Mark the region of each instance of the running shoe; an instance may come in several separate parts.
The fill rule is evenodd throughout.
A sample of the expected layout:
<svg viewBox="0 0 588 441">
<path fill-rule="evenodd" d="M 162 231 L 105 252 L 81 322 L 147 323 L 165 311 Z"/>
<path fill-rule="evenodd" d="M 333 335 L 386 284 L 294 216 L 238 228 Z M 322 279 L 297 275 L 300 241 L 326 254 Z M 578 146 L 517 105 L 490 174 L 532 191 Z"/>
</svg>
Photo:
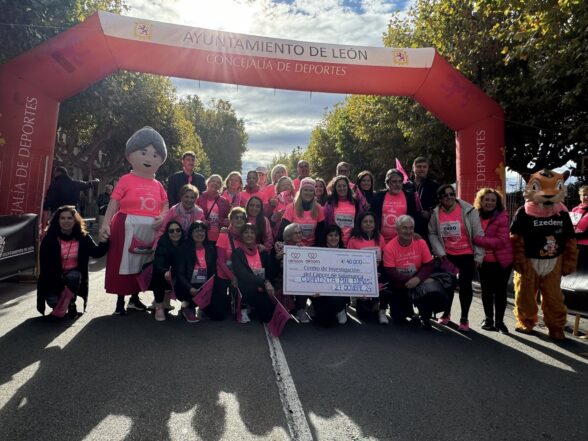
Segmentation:
<svg viewBox="0 0 588 441">
<path fill-rule="evenodd" d="M 467 319 L 461 319 L 460 322 L 458 329 L 463 332 L 469 332 L 470 330 L 469 323 Z"/>
<path fill-rule="evenodd" d="M 336 314 L 337 322 L 340 324 L 346 324 L 347 320 L 346 308 L 344 308 Z"/>
<path fill-rule="evenodd" d="M 443 316 L 438 319 L 438 323 L 442 325 L 447 325 L 449 324 L 451 320 L 450 315 L 446 315 L 448 316 Z"/>
<path fill-rule="evenodd" d="M 182 312 L 183 316 L 188 323 L 195 323 L 199 322 L 198 318 L 196 317 L 195 308 L 193 307 L 187 307 L 182 310 Z"/>
<path fill-rule="evenodd" d="M 246 309 L 242 309 L 241 312 L 241 316 L 240 323 L 243 324 L 250 323 L 251 320 L 250 319 L 248 315 L 248 310 Z"/>
<path fill-rule="evenodd" d="M 389 321 L 386 315 L 386 310 L 379 310 L 378 317 L 379 324 L 386 325 L 390 322 Z"/>
<path fill-rule="evenodd" d="M 138 296 L 131 296 L 127 306 L 127 309 L 133 309 L 143 311 L 147 310 L 147 307 L 143 304 Z"/>
</svg>

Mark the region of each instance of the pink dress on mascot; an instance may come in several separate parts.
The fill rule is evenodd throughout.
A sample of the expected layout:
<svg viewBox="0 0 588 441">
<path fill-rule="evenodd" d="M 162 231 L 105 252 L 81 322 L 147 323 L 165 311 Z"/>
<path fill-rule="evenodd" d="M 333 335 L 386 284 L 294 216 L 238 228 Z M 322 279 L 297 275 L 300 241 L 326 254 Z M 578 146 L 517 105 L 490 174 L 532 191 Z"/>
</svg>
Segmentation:
<svg viewBox="0 0 588 441">
<path fill-rule="evenodd" d="M 119 295 L 115 314 L 126 314 L 124 306 L 124 296 L 131 295 L 128 307 L 141 310 L 146 309 L 137 295 L 141 290 L 137 279 L 145 264 L 153 260 L 153 245 L 156 235 L 169 208 L 167 194 L 161 183 L 155 179 L 155 174 L 167 157 L 166 145 L 161 135 L 151 127 L 146 126 L 134 133 L 126 143 L 125 155 L 132 167 L 131 172 L 121 177 L 112 193 L 101 230 L 109 236 L 111 245 L 107 255 L 105 285 L 106 293 Z"/>
</svg>

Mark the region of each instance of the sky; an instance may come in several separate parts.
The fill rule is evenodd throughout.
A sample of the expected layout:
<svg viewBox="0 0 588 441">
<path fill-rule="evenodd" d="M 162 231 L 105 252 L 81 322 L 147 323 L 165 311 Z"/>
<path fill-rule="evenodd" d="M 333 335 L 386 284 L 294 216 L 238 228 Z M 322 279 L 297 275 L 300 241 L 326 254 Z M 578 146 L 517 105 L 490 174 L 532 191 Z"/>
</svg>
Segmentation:
<svg viewBox="0 0 588 441">
<path fill-rule="evenodd" d="M 394 1 L 374 0 L 158 0 L 126 0 L 131 8 L 125 15 L 165 22 L 210 29 L 270 37 L 323 43 L 383 47 L 382 38 L 392 14 L 396 10 L 406 10 L 411 0 Z M 307 147 L 312 129 L 323 119 L 325 112 L 332 109 L 335 104 L 344 100 L 346 95 L 267 89 L 181 79 L 172 79 L 179 96 L 198 95 L 204 103 L 217 98 L 230 101 L 238 116 L 243 119 L 249 138 L 248 149 L 243 158 L 243 172 L 250 170 L 257 166 L 269 164 L 277 153 L 291 152 L 296 146 Z"/>
</svg>

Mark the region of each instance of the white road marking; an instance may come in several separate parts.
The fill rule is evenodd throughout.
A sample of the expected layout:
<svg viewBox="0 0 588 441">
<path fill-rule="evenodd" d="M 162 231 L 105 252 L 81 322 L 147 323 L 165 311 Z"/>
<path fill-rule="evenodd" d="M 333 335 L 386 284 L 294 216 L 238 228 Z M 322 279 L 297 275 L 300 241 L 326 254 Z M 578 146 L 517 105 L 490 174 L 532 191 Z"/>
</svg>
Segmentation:
<svg viewBox="0 0 588 441">
<path fill-rule="evenodd" d="M 301 403 L 284 354 L 279 339 L 271 335 L 266 325 L 264 325 L 275 375 L 280 397 L 292 439 L 298 441 L 312 441 L 313 437 Z"/>
</svg>

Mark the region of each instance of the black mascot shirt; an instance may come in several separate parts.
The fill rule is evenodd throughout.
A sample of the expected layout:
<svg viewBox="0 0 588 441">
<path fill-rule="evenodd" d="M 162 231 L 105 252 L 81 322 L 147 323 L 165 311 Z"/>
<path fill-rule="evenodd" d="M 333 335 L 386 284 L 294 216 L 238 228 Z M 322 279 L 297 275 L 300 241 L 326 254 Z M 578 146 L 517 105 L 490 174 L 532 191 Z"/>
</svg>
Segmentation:
<svg viewBox="0 0 588 441">
<path fill-rule="evenodd" d="M 524 207 L 520 207 L 516 213 L 511 226 L 511 233 L 524 237 L 525 255 L 530 258 L 545 259 L 556 257 L 560 255 L 564 252 L 566 241 L 574 237 L 574 229 L 568 212 L 562 211 L 555 215 L 547 217 L 537 217 L 528 215 L 525 211 Z"/>
</svg>

